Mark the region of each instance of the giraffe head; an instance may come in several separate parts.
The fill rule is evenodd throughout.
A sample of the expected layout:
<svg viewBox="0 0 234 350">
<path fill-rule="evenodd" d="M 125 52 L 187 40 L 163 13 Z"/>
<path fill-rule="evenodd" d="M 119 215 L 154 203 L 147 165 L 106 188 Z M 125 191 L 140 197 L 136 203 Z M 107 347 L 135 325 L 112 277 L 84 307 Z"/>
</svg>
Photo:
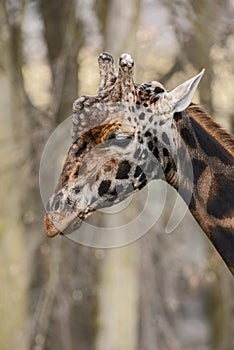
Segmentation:
<svg viewBox="0 0 234 350">
<path fill-rule="evenodd" d="M 180 112 L 188 107 L 204 71 L 169 92 L 166 91 L 162 84 L 156 81 L 136 85 L 133 80 L 133 69 L 134 63 L 130 55 L 124 54 L 120 56 L 118 75 L 116 72 L 112 56 L 106 53 L 99 55 L 100 84 L 98 94 L 94 96 L 83 96 L 76 100 L 73 106 L 73 123 L 72 136 L 73 142 L 70 148 L 57 186 L 53 195 L 48 202 L 45 220 L 46 234 L 51 237 L 59 233 L 68 233 L 79 227 L 82 221 L 95 210 L 115 204 L 123 200 L 132 193 L 141 189 L 152 179 L 162 178 L 176 171 L 176 166 L 174 160 L 176 145 L 176 130 L 173 119 L 176 112 Z"/>
</svg>

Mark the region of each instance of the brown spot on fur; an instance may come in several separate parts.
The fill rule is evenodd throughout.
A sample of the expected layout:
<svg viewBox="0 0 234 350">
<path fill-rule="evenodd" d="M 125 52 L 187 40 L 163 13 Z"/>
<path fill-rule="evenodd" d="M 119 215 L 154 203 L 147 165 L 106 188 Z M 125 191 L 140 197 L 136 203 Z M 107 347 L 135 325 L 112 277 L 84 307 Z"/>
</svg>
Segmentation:
<svg viewBox="0 0 234 350">
<path fill-rule="evenodd" d="M 227 229 L 220 226 L 215 226 L 217 227 L 210 228 L 211 234 L 210 238 L 216 248 L 227 264 L 229 266 L 233 268 L 234 266 L 234 256 L 233 252 L 234 244 L 234 231 L 232 230 Z"/>
<path fill-rule="evenodd" d="M 219 219 L 233 215 L 234 199 L 234 180 L 229 179 L 223 174 L 217 174 L 212 181 L 210 193 L 207 203 L 207 213 Z"/>
<path fill-rule="evenodd" d="M 193 176 L 194 176 L 193 180 L 195 185 L 196 185 L 200 177 L 203 173 L 207 166 L 207 165 L 204 161 L 194 158 L 192 160 L 193 172 Z"/>
<path fill-rule="evenodd" d="M 196 209 L 196 202 L 194 196 L 195 195 L 192 195 L 189 203 L 189 210 L 190 208 L 191 212 L 194 212 Z"/>
<path fill-rule="evenodd" d="M 128 176 L 130 169 L 131 171 L 131 166 L 129 162 L 127 160 L 123 160 L 125 161 L 122 161 L 119 165 L 116 176 L 116 179 L 126 179 L 130 176 Z"/>
<path fill-rule="evenodd" d="M 98 189 L 98 193 L 100 196 L 104 196 L 109 190 L 111 185 L 111 181 L 109 180 L 103 180 L 100 184 L 99 188 Z"/>
<path fill-rule="evenodd" d="M 185 143 L 185 144 L 194 149 L 198 146 L 197 145 L 194 137 L 190 131 L 191 130 L 189 130 L 185 127 L 183 127 L 180 132 L 181 136 Z"/>
</svg>

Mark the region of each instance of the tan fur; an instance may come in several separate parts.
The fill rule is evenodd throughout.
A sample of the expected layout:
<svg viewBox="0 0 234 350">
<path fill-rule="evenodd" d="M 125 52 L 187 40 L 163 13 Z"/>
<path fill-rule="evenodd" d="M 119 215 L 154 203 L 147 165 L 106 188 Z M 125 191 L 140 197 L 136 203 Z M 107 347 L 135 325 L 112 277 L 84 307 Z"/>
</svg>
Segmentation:
<svg viewBox="0 0 234 350">
<path fill-rule="evenodd" d="M 210 169 L 207 167 L 203 173 L 203 174 L 200 178 L 197 185 L 198 189 L 198 193 L 201 195 L 204 202 L 205 203 L 207 203 L 208 199 L 210 195 L 210 190 L 212 182 L 212 176 L 210 172 Z M 205 178 L 205 182 L 204 180 Z"/>
</svg>

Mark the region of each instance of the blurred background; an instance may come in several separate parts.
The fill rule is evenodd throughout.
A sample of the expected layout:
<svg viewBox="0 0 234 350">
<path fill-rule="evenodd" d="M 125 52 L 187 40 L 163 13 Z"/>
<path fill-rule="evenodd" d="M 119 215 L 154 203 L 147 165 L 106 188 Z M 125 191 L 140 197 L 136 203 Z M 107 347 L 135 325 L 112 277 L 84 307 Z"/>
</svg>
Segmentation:
<svg viewBox="0 0 234 350">
<path fill-rule="evenodd" d="M 0 349 L 39 350 L 127 350 L 211 350 L 215 349 L 230 350 L 234 348 L 234 285 L 233 278 L 189 212 L 179 226 L 170 236 L 164 233 L 170 211 L 170 198 L 174 192 L 168 188 L 167 202 L 162 216 L 155 226 L 140 239 L 127 246 L 114 249 L 96 249 L 83 246 L 63 237 L 49 239 L 44 236 L 43 229 L 44 208 L 41 202 L 38 180 L 40 158 L 47 139 L 57 125 L 70 115 L 73 101 L 82 94 L 93 94 L 97 91 L 98 77 L 97 55 L 104 50 L 113 54 L 116 59 L 123 52 L 129 52 L 135 60 L 135 82 L 159 80 L 169 89 L 196 74 L 205 66 L 206 72 L 200 84 L 196 98 L 213 117 L 233 134 L 234 130 L 233 102 L 234 98 L 234 0 L 128 0 L 66 0 L 0 0 L 0 184 L 1 199 L 0 206 Z"/>
</svg>

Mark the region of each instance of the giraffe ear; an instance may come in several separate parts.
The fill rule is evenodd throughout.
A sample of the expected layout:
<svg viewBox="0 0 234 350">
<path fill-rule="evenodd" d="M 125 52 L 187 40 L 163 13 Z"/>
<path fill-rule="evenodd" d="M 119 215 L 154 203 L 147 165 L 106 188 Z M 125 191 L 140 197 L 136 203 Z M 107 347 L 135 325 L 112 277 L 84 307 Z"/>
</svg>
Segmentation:
<svg viewBox="0 0 234 350">
<path fill-rule="evenodd" d="M 171 98 L 172 99 L 174 106 L 174 112 L 180 112 L 184 110 L 188 107 L 191 102 L 197 87 L 204 73 L 205 69 L 203 69 L 199 74 L 192 78 L 186 81 L 168 93 L 170 99 Z"/>
</svg>

